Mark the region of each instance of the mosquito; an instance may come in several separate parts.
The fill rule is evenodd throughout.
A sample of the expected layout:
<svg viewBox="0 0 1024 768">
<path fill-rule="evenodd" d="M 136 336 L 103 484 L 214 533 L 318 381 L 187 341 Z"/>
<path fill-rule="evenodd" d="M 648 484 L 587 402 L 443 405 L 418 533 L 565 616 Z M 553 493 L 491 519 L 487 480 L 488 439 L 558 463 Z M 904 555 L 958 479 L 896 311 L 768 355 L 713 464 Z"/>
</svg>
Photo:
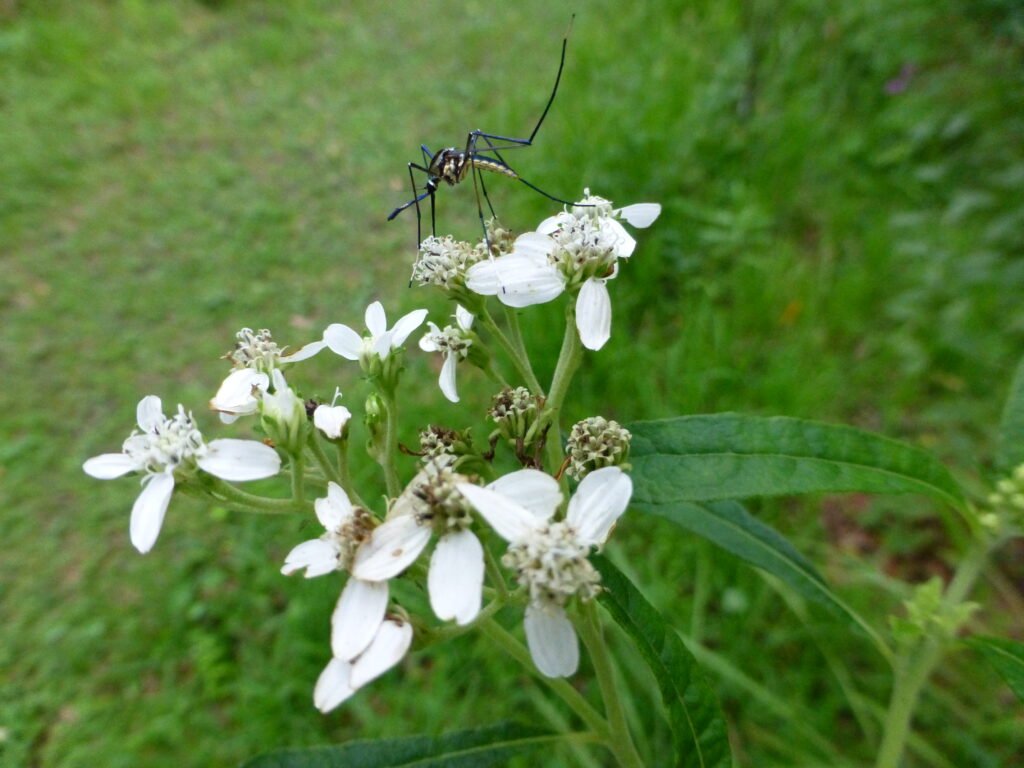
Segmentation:
<svg viewBox="0 0 1024 768">
<path fill-rule="evenodd" d="M 490 247 L 481 199 L 481 192 L 492 217 L 496 216 L 484 183 L 483 171 L 499 174 L 518 180 L 536 192 L 556 202 L 568 205 L 575 204 L 550 194 L 522 177 L 503 159 L 502 151 L 532 146 L 535 139 L 556 97 L 565 62 L 568 39 L 572 24 L 572 19 L 562 43 L 560 62 L 553 88 L 542 113 L 528 138 L 511 137 L 474 130 L 468 133 L 464 149 L 449 147 L 433 152 L 424 144 L 420 147 L 424 164 L 407 163 L 413 199 L 394 209 L 386 220 L 391 221 L 408 208 L 415 207 L 417 218 L 417 247 L 422 241 L 422 218 L 420 204 L 426 198 L 430 199 L 431 233 L 436 235 L 436 215 L 434 199 L 442 181 L 453 187 L 471 176 L 477 203 L 478 213 L 488 253 Z M 421 191 L 416 182 L 416 172 L 426 175 L 427 179 Z"/>
</svg>

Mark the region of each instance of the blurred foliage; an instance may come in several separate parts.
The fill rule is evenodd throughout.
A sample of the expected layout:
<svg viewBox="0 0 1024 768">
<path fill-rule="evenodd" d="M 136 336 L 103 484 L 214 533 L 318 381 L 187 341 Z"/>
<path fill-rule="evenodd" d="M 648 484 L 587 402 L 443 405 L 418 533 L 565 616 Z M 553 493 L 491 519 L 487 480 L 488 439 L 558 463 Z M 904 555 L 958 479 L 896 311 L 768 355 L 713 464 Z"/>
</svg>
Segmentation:
<svg viewBox="0 0 1024 768">
<path fill-rule="evenodd" d="M 133 483 L 96 483 L 79 471 L 84 458 L 116 448 L 131 429 L 136 400 L 150 392 L 201 411 L 226 371 L 218 360 L 240 326 L 270 327 L 284 344 L 308 342 L 327 322 L 355 322 L 372 296 L 395 310 L 426 303 L 437 318 L 449 308 L 404 284 L 414 239 L 411 213 L 388 225 L 383 217 L 408 194 L 404 164 L 428 146 L 458 145 L 470 127 L 526 133 L 543 105 L 569 15 L 577 11 L 562 88 L 535 146 L 514 156 L 522 175 L 558 196 L 575 197 L 585 186 L 620 203 L 660 201 L 666 211 L 612 286 L 615 315 L 611 344 L 584 364 L 568 419 L 596 412 L 619 420 L 731 409 L 850 422 L 938 449 L 973 484 L 987 475 L 1000 404 L 1024 339 L 1024 10 L 1013 0 L 867 0 L 858 3 L 764 0 L 556 3 L 248 1 L 0 0 L 0 350 L 15 372 L 0 394 L 0 531 L 5 545 L 0 652 L 0 754 L 5 764 L 43 766 L 225 766 L 272 747 L 476 726 L 521 712 L 560 719 L 484 642 L 468 637 L 419 653 L 329 718 L 313 711 L 310 691 L 327 655 L 328 618 L 338 584 L 280 578 L 278 564 L 309 523 L 247 518 L 175 500 L 156 551 L 142 559 L 126 543 Z M 846 627 L 815 613 L 769 580 L 656 522 L 631 527 L 626 517 L 609 554 L 704 654 L 727 708 L 738 765 L 822 765 L 836 749 L 848 760 L 868 762 L 889 682 L 881 661 Z M 756 512 L 791 537 L 858 609 L 884 622 L 912 592 L 904 582 L 945 575 L 953 544 L 924 499 L 857 497 L 763 504 Z M 1021 715 L 993 672 L 965 653 L 948 663 L 922 707 L 910 765 L 997 766 L 1024 760 Z M 975 623 L 995 634 L 1021 634 L 1021 559 L 1010 556 L 985 586 Z M 550 212 L 549 201 L 499 179 L 489 189 L 506 223 L 526 230 Z M 624 664 L 622 678 L 640 690 L 633 718 L 658 743 L 667 743 L 653 683 L 637 665 Z M 354 411 L 365 393 L 354 369 L 322 356 L 308 364 L 323 397 L 340 383 Z M 440 229 L 475 237 L 471 192 L 445 189 L 438 208 Z M 454 413 L 432 386 L 407 388 L 410 411 L 441 424 Z M 555 356 L 551 306 L 523 318 L 530 348 Z M 408 382 L 437 375 L 412 354 Z"/>
</svg>

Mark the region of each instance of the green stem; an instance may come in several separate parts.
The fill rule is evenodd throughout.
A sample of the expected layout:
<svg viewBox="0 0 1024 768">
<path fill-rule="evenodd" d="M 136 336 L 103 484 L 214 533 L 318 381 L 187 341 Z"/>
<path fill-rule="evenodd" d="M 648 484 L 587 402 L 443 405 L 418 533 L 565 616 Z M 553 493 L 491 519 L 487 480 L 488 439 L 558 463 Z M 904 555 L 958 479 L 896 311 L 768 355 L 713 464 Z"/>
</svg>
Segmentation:
<svg viewBox="0 0 1024 768">
<path fill-rule="evenodd" d="M 896 663 L 893 688 L 885 721 L 882 742 L 876 761 L 876 768 L 898 768 L 911 729 L 912 719 L 921 691 L 940 660 L 947 645 L 946 638 L 933 634 L 900 655 Z M 943 599 L 943 610 L 947 611 L 964 601 L 987 563 L 993 542 L 980 538 L 960 563 Z"/>
<path fill-rule="evenodd" d="M 291 481 L 291 488 L 293 501 L 297 505 L 303 505 L 305 501 L 304 476 L 304 457 L 300 450 L 291 456 L 291 462 L 292 466 Z"/>
<path fill-rule="evenodd" d="M 643 762 L 636 749 L 629 730 L 615 678 L 610 655 L 603 634 L 595 602 L 592 601 L 582 606 L 583 620 L 579 624 L 580 634 L 591 658 L 604 702 L 609 728 L 609 736 L 606 744 L 623 768 L 643 768 Z"/>
<path fill-rule="evenodd" d="M 241 490 L 221 479 L 210 477 L 209 489 L 211 493 L 223 500 L 228 501 L 241 510 L 267 514 L 287 514 L 302 511 L 303 507 L 291 499 L 280 499 L 258 496 Z M 181 486 L 183 490 L 189 486 Z"/>
<path fill-rule="evenodd" d="M 387 419 L 385 442 L 385 453 L 382 463 L 388 495 L 393 498 L 397 497 L 401 492 L 401 488 L 397 470 L 398 434 L 398 416 L 397 403 L 393 392 L 382 392 L 383 398 L 386 407 Z"/>
<path fill-rule="evenodd" d="M 510 656 L 520 663 L 526 669 L 536 676 L 567 704 L 602 741 L 607 742 L 609 738 L 609 728 L 604 719 L 568 681 L 563 678 L 549 678 L 541 674 L 536 668 L 528 650 L 506 630 L 492 618 L 485 621 L 479 625 L 482 632 Z"/>
<path fill-rule="evenodd" d="M 337 468 L 330 460 L 325 451 L 315 430 L 310 430 L 309 438 L 307 442 L 313 457 L 327 479 L 341 485 L 341 478 Z"/>
<path fill-rule="evenodd" d="M 532 393 L 543 397 L 544 393 L 540 384 L 533 371 L 524 349 L 520 350 L 497 325 L 490 313 L 485 307 L 480 316 L 481 322 L 495 338 L 510 357 L 514 366 Z"/>
<path fill-rule="evenodd" d="M 566 311 L 566 326 L 562 346 L 553 377 L 549 395 L 546 402 L 547 420 L 550 424 L 546 446 L 550 472 L 556 472 L 561 465 L 564 455 L 561 442 L 560 420 L 560 412 L 571 381 L 582 360 L 582 346 L 576 329 L 574 308 L 570 302 Z"/>
<path fill-rule="evenodd" d="M 509 593 L 505 579 L 498 563 L 489 547 L 483 546 L 485 557 L 485 566 L 487 573 L 494 585 L 502 602 L 507 601 L 509 597 Z"/>
<path fill-rule="evenodd" d="M 544 396 L 544 392 L 533 370 L 521 331 L 517 314 L 514 308 L 502 305 L 509 330 L 511 344 L 516 349 L 525 369 L 524 377 L 532 392 L 540 396 Z"/>
</svg>

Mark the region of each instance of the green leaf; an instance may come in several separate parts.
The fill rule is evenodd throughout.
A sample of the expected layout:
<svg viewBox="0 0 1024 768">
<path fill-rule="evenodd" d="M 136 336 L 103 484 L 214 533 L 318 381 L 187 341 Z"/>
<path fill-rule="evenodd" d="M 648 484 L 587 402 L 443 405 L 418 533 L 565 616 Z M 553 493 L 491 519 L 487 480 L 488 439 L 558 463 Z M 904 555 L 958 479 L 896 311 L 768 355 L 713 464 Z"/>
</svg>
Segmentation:
<svg viewBox="0 0 1024 768">
<path fill-rule="evenodd" d="M 416 736 L 376 740 L 361 740 L 335 746 L 276 750 L 256 757 L 243 764 L 242 768 L 420 768 L 482 768 L 505 765 L 511 757 L 544 747 L 550 747 L 565 736 L 511 723 L 500 723 L 486 727 L 449 733 L 438 737 Z"/>
<path fill-rule="evenodd" d="M 691 653 L 687 650 L 674 629 L 623 574 L 606 558 L 596 555 L 590 559 L 601 574 L 604 590 L 599 599 L 612 617 L 635 643 L 641 655 L 652 671 L 661 691 L 673 735 L 675 759 L 672 765 L 682 768 L 728 768 L 731 763 L 726 723 L 714 693 Z"/>
<path fill-rule="evenodd" d="M 1024 644 L 1004 638 L 977 636 L 971 638 L 966 641 L 970 646 L 980 652 L 1003 679 L 1019 699 L 1024 703 Z"/>
<path fill-rule="evenodd" d="M 829 608 L 839 608 L 838 600 L 816 569 L 776 530 L 756 519 L 740 503 L 733 501 L 721 501 L 702 504 L 686 502 L 667 504 L 633 503 L 632 509 L 664 518 L 695 534 L 708 539 L 729 553 L 776 576 L 804 597 Z"/>
<path fill-rule="evenodd" d="M 633 503 L 662 504 L 798 494 L 860 491 L 878 493 L 920 493 L 939 499 L 961 510 L 965 506 L 963 492 L 948 471 L 930 453 L 903 443 L 853 428 L 782 417 L 755 417 L 729 413 L 634 423 L 628 426 L 633 435 L 631 453 L 634 487 Z"/>
<path fill-rule="evenodd" d="M 999 469 L 1008 472 L 1024 462 L 1024 359 L 1022 359 L 1017 368 L 1010 386 L 1010 390 L 1004 407 L 998 433 L 998 444 L 996 462 Z"/>
</svg>

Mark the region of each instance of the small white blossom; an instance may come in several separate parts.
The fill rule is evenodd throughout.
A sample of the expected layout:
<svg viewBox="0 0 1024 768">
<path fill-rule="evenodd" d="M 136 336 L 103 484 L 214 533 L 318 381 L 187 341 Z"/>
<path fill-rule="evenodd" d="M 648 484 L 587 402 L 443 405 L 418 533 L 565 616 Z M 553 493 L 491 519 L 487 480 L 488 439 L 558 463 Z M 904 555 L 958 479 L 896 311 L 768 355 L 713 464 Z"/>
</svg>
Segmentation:
<svg viewBox="0 0 1024 768">
<path fill-rule="evenodd" d="M 392 328 L 388 328 L 385 310 L 378 300 L 367 306 L 364 318 L 369 335 L 363 336 L 345 324 L 333 323 L 325 329 L 322 340 L 305 345 L 292 355 L 281 358 L 283 362 L 296 362 L 310 358 L 326 348 L 347 359 L 366 362 L 372 356 L 384 361 L 394 349 L 400 348 L 411 333 L 422 324 L 427 314 L 427 309 L 417 309 L 401 317 Z"/>
<path fill-rule="evenodd" d="M 455 486 L 466 478 L 453 472 L 444 459 L 438 459 L 427 464 L 396 500 L 385 522 L 374 531 L 369 541 L 356 555 L 352 572 L 358 578 L 374 580 L 393 578 L 411 565 L 425 549 L 435 531 L 439 538 L 431 558 L 428 573 L 428 590 L 432 608 L 440 620 L 455 620 L 460 626 L 472 622 L 480 611 L 484 570 L 483 548 L 475 534 L 469 529 L 472 519 L 465 500 Z"/>
<path fill-rule="evenodd" d="M 373 525 L 369 514 L 361 508 L 353 506 L 344 490 L 335 483 L 329 482 L 327 496 L 316 500 L 314 505 L 317 516 L 326 532 L 318 538 L 306 541 L 296 546 L 288 554 L 281 570 L 286 576 L 304 568 L 308 579 L 336 571 L 350 571 L 360 549 L 369 541 Z M 352 574 L 341 593 L 332 616 L 332 653 L 334 658 L 348 662 L 364 652 L 373 640 L 384 618 L 389 598 L 387 579 L 366 580 Z"/>
<path fill-rule="evenodd" d="M 350 419 L 352 414 L 346 407 L 334 404 L 342 397 L 340 388 L 337 388 L 330 404 L 319 404 L 313 412 L 313 425 L 322 432 L 328 439 L 336 440 L 341 438 Z"/>
<path fill-rule="evenodd" d="M 475 317 L 460 305 L 456 305 L 456 326 L 446 326 L 443 330 L 428 320 L 430 331 L 421 338 L 419 345 L 422 350 L 428 352 L 442 352 L 444 360 L 439 378 L 439 386 L 446 399 L 454 403 L 459 401 L 456 385 L 456 364 L 467 357 L 472 343 L 471 328 Z"/>
<path fill-rule="evenodd" d="M 517 238 L 509 255 L 476 264 L 468 272 L 467 286 L 482 295 L 495 295 L 504 305 L 522 307 L 550 301 L 566 290 L 578 288 L 576 307 L 576 324 L 583 346 L 593 350 L 601 349 L 610 337 L 611 305 L 606 283 L 618 274 L 618 259 L 631 257 L 637 243 L 621 224 L 619 218 L 640 229 L 648 226 L 660 215 L 661 205 L 646 202 L 614 210 L 610 201 L 591 195 L 588 188 L 583 199 L 573 207 L 543 221 L 535 232 L 527 233 Z"/>
<path fill-rule="evenodd" d="M 318 678 L 313 695 L 314 705 L 323 713 L 327 713 L 340 705 L 358 690 L 396 665 L 406 654 L 413 638 L 413 630 L 409 623 L 396 618 L 389 618 L 381 623 L 368 646 L 354 659 L 346 660 L 333 657 Z"/>
<path fill-rule="evenodd" d="M 458 488 L 495 531 L 510 544 L 502 562 L 517 572 L 518 580 L 529 590 L 530 600 L 525 613 L 524 626 L 531 655 L 538 669 L 548 677 L 563 677 L 573 674 L 578 667 L 579 653 L 575 630 L 564 609 L 570 598 L 591 599 L 598 593 L 600 576 L 587 559 L 590 551 L 604 543 L 616 521 L 626 509 L 632 492 L 632 480 L 617 467 L 607 467 L 588 474 L 570 500 L 565 520 L 556 521 L 552 518 L 562 499 L 557 481 L 542 472 L 526 469 L 505 476 L 483 488 L 470 484 L 459 484 Z"/>
<path fill-rule="evenodd" d="M 151 550 L 159 534 L 174 488 L 176 477 L 184 477 L 201 470 L 227 481 L 244 481 L 266 478 L 277 474 L 280 468 L 280 457 L 273 449 L 257 441 L 230 439 L 220 439 L 205 443 L 190 414 L 179 404 L 177 414 L 170 417 L 163 415 L 160 397 L 150 395 L 142 399 L 137 406 L 137 429 L 125 440 L 121 453 L 105 454 L 88 459 L 83 466 L 84 472 L 98 479 L 112 479 L 133 472 L 142 473 L 143 489 L 133 505 L 130 524 L 130 540 L 139 552 L 145 553 Z"/>
<path fill-rule="evenodd" d="M 270 378 L 266 373 L 250 368 L 241 368 L 231 372 L 221 385 L 216 394 L 209 402 L 211 410 L 219 413 L 222 422 L 230 424 L 242 416 L 253 414 L 258 410 L 260 397 L 269 389 Z"/>
</svg>

